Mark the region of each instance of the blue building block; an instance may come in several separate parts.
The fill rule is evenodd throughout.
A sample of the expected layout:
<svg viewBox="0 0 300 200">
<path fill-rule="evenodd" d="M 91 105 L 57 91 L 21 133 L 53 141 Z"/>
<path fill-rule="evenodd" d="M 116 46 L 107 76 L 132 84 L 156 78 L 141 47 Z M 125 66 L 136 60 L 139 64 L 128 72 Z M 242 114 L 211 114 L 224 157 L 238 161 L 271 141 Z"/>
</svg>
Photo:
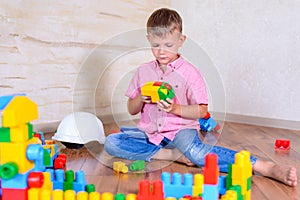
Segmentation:
<svg viewBox="0 0 300 200">
<path fill-rule="evenodd" d="M 203 194 L 202 196 L 203 200 L 218 200 L 219 198 L 219 194 L 218 185 L 216 185 L 204 184 L 203 190 Z"/>
<path fill-rule="evenodd" d="M 208 131 L 209 132 L 214 130 L 218 125 L 218 123 L 211 117 L 207 118 L 209 119 L 202 118 L 198 119 L 198 120 L 200 124 L 200 130 L 204 131 Z"/>
<path fill-rule="evenodd" d="M 28 145 L 26 152 L 27 159 L 31 161 L 34 161 L 34 171 L 37 171 L 42 172 L 46 170 L 46 167 L 44 165 L 44 150 L 41 144 L 32 144 Z"/>
<path fill-rule="evenodd" d="M 182 175 L 179 173 L 173 173 L 172 178 L 172 183 L 170 173 L 166 172 L 163 172 L 162 175 L 161 180 L 162 178 L 164 193 L 165 197 L 171 197 L 180 198 L 184 196 L 184 195 L 188 195 L 192 196 L 193 177 L 192 174 L 187 173 L 185 174 L 184 175 L 184 179 L 182 184 Z"/>
<path fill-rule="evenodd" d="M 64 180 L 64 170 L 60 169 L 54 171 L 54 175 L 55 175 L 53 179 L 53 190 L 58 189 L 63 190 Z"/>
<path fill-rule="evenodd" d="M 31 171 L 33 170 L 29 170 L 29 171 L 23 174 L 18 174 L 12 178 L 7 180 L 3 179 L 1 179 L 1 186 L 2 188 L 13 189 L 23 189 L 28 188 L 28 181 L 27 183 L 28 177 Z"/>
<path fill-rule="evenodd" d="M 87 183 L 84 176 L 85 176 L 84 173 L 84 171 L 78 170 L 80 171 L 76 171 L 75 176 L 75 180 L 73 184 L 73 188 L 76 192 L 76 193 L 80 191 L 85 191 L 85 186 L 86 188 Z"/>
<path fill-rule="evenodd" d="M 218 183 L 219 194 L 224 195 L 226 192 L 226 176 L 219 176 Z"/>
</svg>

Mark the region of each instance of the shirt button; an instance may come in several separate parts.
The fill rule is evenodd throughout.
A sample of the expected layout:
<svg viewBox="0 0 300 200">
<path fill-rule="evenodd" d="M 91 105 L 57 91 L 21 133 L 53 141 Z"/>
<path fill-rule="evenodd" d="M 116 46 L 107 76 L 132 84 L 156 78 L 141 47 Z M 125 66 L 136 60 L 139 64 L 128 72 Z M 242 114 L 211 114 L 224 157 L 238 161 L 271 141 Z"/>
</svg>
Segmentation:
<svg viewBox="0 0 300 200">
<path fill-rule="evenodd" d="M 158 109 L 158 111 L 161 111 L 161 109 Z"/>
<path fill-rule="evenodd" d="M 159 78 L 162 80 L 163 80 L 163 77 Z"/>
<path fill-rule="evenodd" d="M 159 127 L 161 127 L 161 124 L 158 124 Z"/>
</svg>

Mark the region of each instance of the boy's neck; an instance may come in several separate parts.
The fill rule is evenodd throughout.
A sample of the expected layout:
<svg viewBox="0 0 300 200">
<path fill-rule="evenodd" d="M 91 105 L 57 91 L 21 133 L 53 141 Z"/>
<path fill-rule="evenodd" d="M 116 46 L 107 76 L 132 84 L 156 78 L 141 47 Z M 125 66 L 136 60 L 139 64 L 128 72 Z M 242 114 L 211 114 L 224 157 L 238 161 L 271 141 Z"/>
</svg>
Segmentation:
<svg viewBox="0 0 300 200">
<path fill-rule="evenodd" d="M 159 64 L 159 68 L 164 72 L 166 71 L 167 67 L 167 65 Z"/>
</svg>

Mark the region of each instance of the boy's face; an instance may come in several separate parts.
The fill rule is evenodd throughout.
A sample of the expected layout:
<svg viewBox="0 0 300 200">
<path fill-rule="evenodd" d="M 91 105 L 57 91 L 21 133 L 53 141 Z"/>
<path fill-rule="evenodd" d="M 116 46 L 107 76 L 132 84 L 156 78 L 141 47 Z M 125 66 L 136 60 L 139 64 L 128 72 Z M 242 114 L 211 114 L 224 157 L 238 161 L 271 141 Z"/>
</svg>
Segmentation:
<svg viewBox="0 0 300 200">
<path fill-rule="evenodd" d="M 183 44 L 185 40 L 185 36 L 180 33 L 181 32 L 175 31 L 172 33 L 167 33 L 162 36 L 158 36 L 154 34 L 149 34 L 148 33 L 147 38 L 151 46 L 151 49 L 154 56 L 156 58 L 160 65 L 166 65 L 172 62 L 178 58 L 178 51 L 179 49 Z"/>
</svg>

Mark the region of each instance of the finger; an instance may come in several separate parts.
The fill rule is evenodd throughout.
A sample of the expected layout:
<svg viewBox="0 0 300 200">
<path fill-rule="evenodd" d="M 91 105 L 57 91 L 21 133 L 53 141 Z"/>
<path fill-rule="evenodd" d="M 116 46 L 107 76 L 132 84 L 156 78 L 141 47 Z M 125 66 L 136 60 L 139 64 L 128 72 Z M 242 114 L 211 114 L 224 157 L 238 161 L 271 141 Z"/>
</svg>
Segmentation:
<svg viewBox="0 0 300 200">
<path fill-rule="evenodd" d="M 174 103 L 173 99 L 167 98 L 166 100 L 169 104 L 173 104 Z"/>
</svg>

